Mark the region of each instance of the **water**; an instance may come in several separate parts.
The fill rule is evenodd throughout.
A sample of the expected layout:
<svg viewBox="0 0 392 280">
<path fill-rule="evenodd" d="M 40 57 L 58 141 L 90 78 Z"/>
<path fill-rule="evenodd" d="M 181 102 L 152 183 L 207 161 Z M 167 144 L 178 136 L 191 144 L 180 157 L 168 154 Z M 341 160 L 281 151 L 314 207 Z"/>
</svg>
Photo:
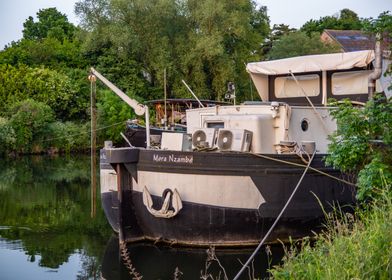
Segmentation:
<svg viewBox="0 0 392 280">
<path fill-rule="evenodd" d="M 131 268 L 145 279 L 175 279 L 177 274 L 177 279 L 201 279 L 210 275 L 215 279 L 223 279 L 225 272 L 229 279 L 233 277 L 252 252 L 252 248 L 244 250 L 219 250 L 207 252 L 207 249 L 192 249 L 176 248 L 151 244 L 129 244 L 126 249 L 119 250 L 118 239 L 112 232 L 103 214 L 98 196 L 96 217 L 91 219 L 90 160 L 87 156 L 67 157 L 25 157 L 13 161 L 0 160 L 0 279 L 10 280 L 15 279 L 132 279 Z M 252 267 L 244 273 L 243 279 L 258 278 L 266 278 L 266 269 L 281 260 L 282 252 L 281 246 L 272 246 L 262 250 L 255 260 Z M 127 257 L 121 257 L 120 253 Z"/>
</svg>

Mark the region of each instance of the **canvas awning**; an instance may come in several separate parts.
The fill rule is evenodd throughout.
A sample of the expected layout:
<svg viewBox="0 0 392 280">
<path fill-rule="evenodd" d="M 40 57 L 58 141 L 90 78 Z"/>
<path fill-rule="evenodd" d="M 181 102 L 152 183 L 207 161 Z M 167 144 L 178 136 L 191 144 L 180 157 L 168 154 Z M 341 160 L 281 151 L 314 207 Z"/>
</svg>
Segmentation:
<svg viewBox="0 0 392 280">
<path fill-rule="evenodd" d="M 290 72 L 295 73 L 313 72 L 350 69 L 356 67 L 365 67 L 374 60 L 374 51 L 370 50 L 362 51 L 344 53 L 340 53 L 316 55 L 312 55 L 288 58 L 270 61 L 255 62 L 247 64 L 246 69 L 250 74 L 259 94 L 263 101 L 268 101 L 268 76 L 272 75 L 289 74 Z"/>
</svg>

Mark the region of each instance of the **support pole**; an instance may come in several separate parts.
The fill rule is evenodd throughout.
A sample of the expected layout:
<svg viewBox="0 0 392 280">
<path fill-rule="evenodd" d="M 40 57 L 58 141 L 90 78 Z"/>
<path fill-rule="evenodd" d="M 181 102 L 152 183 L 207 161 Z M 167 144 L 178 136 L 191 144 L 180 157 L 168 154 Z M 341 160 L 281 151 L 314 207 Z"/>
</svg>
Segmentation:
<svg viewBox="0 0 392 280">
<path fill-rule="evenodd" d="M 90 103 L 91 117 L 91 216 L 93 219 L 96 215 L 96 200 L 97 192 L 96 163 L 96 106 L 96 78 L 94 75 L 90 75 L 89 78 L 91 85 Z"/>
<path fill-rule="evenodd" d="M 164 70 L 164 127 L 167 131 L 168 126 L 167 128 L 167 90 L 166 86 L 167 88 L 166 81 L 166 67 Z"/>
</svg>

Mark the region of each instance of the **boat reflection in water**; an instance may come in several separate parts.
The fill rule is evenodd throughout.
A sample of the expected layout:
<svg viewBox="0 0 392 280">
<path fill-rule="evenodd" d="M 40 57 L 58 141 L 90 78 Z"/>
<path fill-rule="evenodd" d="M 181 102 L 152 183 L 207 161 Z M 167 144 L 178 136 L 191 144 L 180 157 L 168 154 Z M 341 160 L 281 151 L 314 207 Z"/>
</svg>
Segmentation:
<svg viewBox="0 0 392 280">
<path fill-rule="evenodd" d="M 151 243 L 129 243 L 125 249 L 120 250 L 118 237 L 113 235 L 108 242 L 103 259 L 101 270 L 102 279 L 135 279 L 139 276 L 147 279 L 225 279 L 225 273 L 228 279 L 232 279 L 241 268 L 253 251 L 253 248 L 241 249 L 226 249 L 188 248 L 164 246 L 158 246 Z M 265 279 L 268 275 L 268 269 L 280 262 L 283 256 L 284 252 L 281 245 L 265 246 L 256 256 L 250 268 L 243 274 L 241 279 Z"/>
</svg>

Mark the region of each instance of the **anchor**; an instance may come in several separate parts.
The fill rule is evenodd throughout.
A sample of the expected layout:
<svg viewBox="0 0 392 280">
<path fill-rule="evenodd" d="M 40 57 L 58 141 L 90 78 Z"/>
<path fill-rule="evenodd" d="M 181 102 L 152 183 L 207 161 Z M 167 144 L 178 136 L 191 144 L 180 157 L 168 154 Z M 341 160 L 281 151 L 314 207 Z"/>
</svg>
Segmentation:
<svg viewBox="0 0 392 280">
<path fill-rule="evenodd" d="M 176 188 L 173 191 L 169 189 L 165 190 L 162 196 L 165 199 L 160 210 L 153 209 L 153 203 L 151 195 L 148 190 L 146 186 L 144 186 L 143 191 L 143 203 L 146 207 L 150 214 L 151 214 L 155 217 L 160 218 L 171 218 L 177 215 L 182 208 L 183 207 L 180 195 Z M 169 210 L 170 202 L 172 207 L 175 210 Z"/>
</svg>

